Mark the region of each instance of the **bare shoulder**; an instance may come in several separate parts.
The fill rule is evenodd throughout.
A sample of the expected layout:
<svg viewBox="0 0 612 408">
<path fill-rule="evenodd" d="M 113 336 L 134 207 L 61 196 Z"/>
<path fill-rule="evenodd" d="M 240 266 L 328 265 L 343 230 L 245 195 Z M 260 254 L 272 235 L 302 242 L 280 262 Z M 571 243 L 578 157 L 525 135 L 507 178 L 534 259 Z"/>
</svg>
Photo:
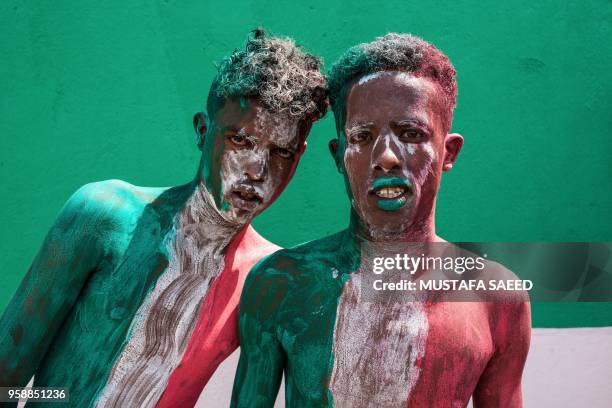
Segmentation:
<svg viewBox="0 0 612 408">
<path fill-rule="evenodd" d="M 309 294 L 313 287 L 317 287 L 318 283 L 331 278 L 334 265 L 333 258 L 337 256 L 337 249 L 340 241 L 337 236 L 332 236 L 305 243 L 289 249 L 280 249 L 258 261 L 247 276 L 241 300 L 241 312 L 247 314 L 260 313 L 263 309 L 270 313 L 277 311 L 280 305 L 287 299 L 303 298 Z"/>
<path fill-rule="evenodd" d="M 90 229 L 99 233 L 103 233 L 121 228 L 134 222 L 141 214 L 145 206 L 150 203 L 163 192 L 166 188 L 153 188 L 139 187 L 120 180 L 106 180 L 86 184 L 73 193 L 62 209 L 58 218 L 57 223 L 72 227 L 81 227 Z"/>
<path fill-rule="evenodd" d="M 492 333 L 498 351 L 503 349 L 524 350 L 528 348 L 531 334 L 531 310 L 528 292 L 524 288 L 524 282 L 512 271 L 503 265 L 494 261 L 486 260 L 486 278 L 491 285 L 497 286 L 498 290 L 490 292 L 487 306 Z"/>
<path fill-rule="evenodd" d="M 529 295 L 526 289 L 529 285 L 506 266 L 490 259 L 484 259 L 465 249 L 459 249 L 459 254 L 480 259 L 485 267 L 480 268 L 464 273 L 464 279 L 482 281 L 486 287 L 486 291 L 479 291 L 475 300 L 483 306 L 488 319 L 492 337 L 498 349 L 510 343 L 514 343 L 513 348 L 521 344 L 528 347 L 531 330 L 531 312 Z"/>
<path fill-rule="evenodd" d="M 258 260 L 273 253 L 284 248 L 268 240 L 261 235 L 250 225 L 249 225 L 236 249 L 243 254 L 247 254 L 251 258 Z"/>
<path fill-rule="evenodd" d="M 136 206 L 142 206 L 150 203 L 168 188 L 153 188 L 136 186 L 124 181 L 115 179 L 107 180 L 89 183 L 78 189 L 70 199 L 81 203 L 86 202 L 92 205 L 102 207 L 116 207 L 120 208 L 131 205 Z"/>
<path fill-rule="evenodd" d="M 483 280 L 487 281 L 487 287 L 490 289 L 488 293 L 488 300 L 495 302 L 504 304 L 509 303 L 520 303 L 529 302 L 529 295 L 526 289 L 528 286 L 526 282 L 522 280 L 511 270 L 505 266 L 497 262 L 490 260 L 484 260 L 484 269 L 480 273 Z"/>
<path fill-rule="evenodd" d="M 315 280 L 331 277 L 343 263 L 339 259 L 342 255 L 343 231 L 336 234 L 302 244 L 291 248 L 278 250 L 262 259 L 254 266 L 249 275 L 250 281 L 265 281 L 284 286 L 289 290 L 293 288 L 307 290 L 308 285 Z"/>
</svg>

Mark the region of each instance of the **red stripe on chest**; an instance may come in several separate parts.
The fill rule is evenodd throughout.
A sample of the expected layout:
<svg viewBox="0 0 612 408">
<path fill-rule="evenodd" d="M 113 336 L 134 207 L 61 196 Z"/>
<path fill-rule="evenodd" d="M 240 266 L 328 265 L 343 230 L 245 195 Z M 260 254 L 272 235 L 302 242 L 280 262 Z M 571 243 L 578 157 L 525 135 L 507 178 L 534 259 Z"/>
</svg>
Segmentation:
<svg viewBox="0 0 612 408">
<path fill-rule="evenodd" d="M 238 270 L 233 264 L 234 257 L 236 252 L 235 248 L 231 248 L 225 259 L 225 268 L 215 280 L 206 294 L 199 311 L 196 325 L 189 339 L 185 352 L 179 365 L 171 374 L 165 391 L 156 407 L 194 406 L 202 390 L 220 363 L 232 353 L 238 346 L 237 321 L 237 309 L 243 282 L 240 282 L 240 275 Z"/>
</svg>

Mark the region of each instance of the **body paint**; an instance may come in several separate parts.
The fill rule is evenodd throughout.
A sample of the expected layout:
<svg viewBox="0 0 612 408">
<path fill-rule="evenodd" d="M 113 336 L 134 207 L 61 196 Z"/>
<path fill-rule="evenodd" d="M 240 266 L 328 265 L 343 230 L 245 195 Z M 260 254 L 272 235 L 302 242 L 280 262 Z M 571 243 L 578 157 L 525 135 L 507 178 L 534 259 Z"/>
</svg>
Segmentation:
<svg viewBox="0 0 612 408">
<path fill-rule="evenodd" d="M 406 203 L 406 200 L 403 196 L 402 198 L 391 200 L 379 200 L 377 204 L 380 209 L 384 211 L 396 211 L 403 207 Z"/>
<path fill-rule="evenodd" d="M 490 358 L 490 348 L 479 349 L 480 344 L 486 344 L 488 316 L 484 313 L 478 321 L 483 324 L 472 332 L 476 340 L 468 339 L 458 357 L 439 345 L 451 344 L 466 325 L 458 324 L 451 336 L 444 330 L 450 316 L 440 307 L 432 322 L 428 302 L 372 302 L 361 298 L 361 278 L 368 270 L 355 271 L 362 260 L 361 251 L 345 251 L 365 242 L 432 242 L 437 240 L 433 217 L 443 154 L 436 156 L 444 148 L 441 120 L 434 108 L 438 89 L 427 79 L 401 72 L 387 72 L 365 76 L 353 83 L 346 97 L 345 118 L 336 118 L 339 130 L 338 151 L 330 144 L 352 204 L 350 228 L 337 235 L 320 239 L 292 249 L 279 252 L 253 269 L 243 295 L 240 326 L 243 349 L 235 382 L 232 407 L 269 406 L 273 404 L 276 388 L 284 370 L 287 407 L 317 406 L 360 407 L 420 406 L 429 401 L 438 401 L 431 406 L 467 406 L 470 389 L 482 372 L 482 362 Z M 397 197 L 397 191 L 382 191 L 372 195 L 372 187 L 395 177 L 410 186 L 411 206 L 398 202 L 395 211 L 384 211 L 376 196 L 386 198 Z M 460 393 L 454 393 L 457 382 L 432 385 L 431 378 L 438 374 L 424 374 L 423 365 L 426 359 L 437 373 L 445 372 L 447 359 L 452 359 L 462 385 Z M 424 392 L 437 393 L 437 398 L 413 398 Z M 464 357 L 470 354 L 480 354 L 477 360 Z M 477 312 L 478 307 L 468 307 L 469 312 Z"/>
<path fill-rule="evenodd" d="M 360 85 L 362 85 L 366 83 L 383 75 L 385 75 L 385 72 L 374 72 L 376 73 L 369 74 L 361 77 L 357 83 Z"/>
<path fill-rule="evenodd" d="M 109 378 L 97 402 L 96 406 L 152 406 L 159 400 L 171 373 L 179 363 L 196 321 L 200 304 L 212 282 L 224 268 L 223 251 L 239 228 L 235 225 L 229 224 L 219 217 L 207 200 L 207 192 L 197 189 L 179 214 L 166 240 L 169 256 L 169 265 L 139 309 L 130 327 L 128 343 L 116 362 Z"/>
<path fill-rule="evenodd" d="M 77 211 L 76 224 L 69 229 L 74 233 L 101 233 L 100 238 L 93 235 L 88 237 L 103 246 L 94 252 L 81 251 L 76 258 L 91 261 L 96 253 L 101 254 L 101 258 L 91 271 L 85 288 L 78 287 L 78 298 L 70 312 L 62 322 L 61 330 L 53 337 L 45 357 L 35 375 L 34 385 L 44 387 L 67 387 L 71 391 L 69 406 L 89 406 L 107 377 L 117 356 L 117 350 L 121 350 L 130 323 L 134 314 L 151 286 L 168 265 L 167 258 L 160 244 L 171 228 L 176 209 L 183 205 L 191 191 L 190 185 L 167 189 L 141 189 L 147 200 L 142 200 L 139 194 L 129 195 L 127 191 L 134 188 L 126 183 L 121 184 L 102 182 L 91 186 L 83 202 L 91 208 L 81 208 Z M 90 199 L 102 189 L 122 189 L 119 195 L 126 195 L 122 208 L 113 207 L 112 200 L 101 203 Z M 68 302 L 66 293 L 54 293 L 52 302 Z M 60 284 L 65 285 L 70 279 L 63 280 L 55 274 Z M 86 223 L 79 223 L 80 216 Z"/>
<path fill-rule="evenodd" d="M 221 156 L 210 160 L 214 169 L 220 170 L 218 179 L 221 207 L 217 207 L 213 195 L 201 184 L 174 223 L 174 232 L 167 237 L 169 267 L 141 307 L 130 331 L 130 340 L 116 363 L 108 383 L 101 394 L 100 405 L 121 406 L 126 405 L 151 406 L 158 401 L 177 366 L 181 361 L 198 316 L 201 304 L 216 277 L 223 271 L 225 249 L 240 227 L 265 208 L 283 188 L 291 169 L 295 168 L 296 161 L 271 160 L 270 155 L 271 146 L 281 146 L 298 143 L 297 124 L 264 111 L 258 106 L 246 113 L 254 114 L 252 128 L 240 128 L 249 148 L 225 148 L 226 138 L 221 135 L 207 146 Z M 257 201 L 242 200 L 235 196 L 236 191 L 257 196 Z M 276 166 L 270 172 L 267 166 Z"/>
<path fill-rule="evenodd" d="M 214 164 L 203 164 L 209 189 L 215 196 L 215 202 L 219 202 L 221 216 L 231 222 L 245 223 L 263 211 L 269 203 L 275 200 L 291 177 L 297 163 L 294 159 L 298 152 L 303 141 L 299 122 L 285 115 L 272 114 L 252 99 L 240 98 L 240 102 L 232 100 L 225 103 L 234 107 L 240 106 L 240 114 L 246 117 L 238 128 L 233 130 L 243 141 L 239 147 L 228 141 L 223 141 L 228 138 L 225 134 L 229 130 L 221 126 L 216 132 L 214 141 L 209 142 L 214 153 L 209 162 Z M 289 159 L 282 159 L 273 153 L 276 147 L 287 149 L 295 155 Z M 244 200 L 237 192 L 248 194 L 256 199 Z"/>
<path fill-rule="evenodd" d="M 416 362 L 424 356 L 428 329 L 427 317 L 423 305 L 417 302 L 395 303 L 365 301 L 362 297 L 361 289 L 361 273 L 372 273 L 367 270 L 352 275 L 351 279 L 344 287 L 338 305 L 333 344 L 334 363 L 329 388 L 333 396 L 334 406 L 341 407 L 393 407 L 406 406 L 411 391 L 419 378 L 420 370 Z"/>
<path fill-rule="evenodd" d="M 408 191 L 412 189 L 409 179 L 404 179 L 397 177 L 382 177 L 374 180 L 372 183 L 371 190 L 376 190 L 387 187 L 399 187 L 404 188 Z M 408 200 L 405 194 L 397 198 L 378 198 L 377 207 L 385 211 L 396 211 L 405 205 Z"/>
<path fill-rule="evenodd" d="M 349 86 L 346 98 L 346 117 L 339 143 L 345 181 L 351 202 L 364 234 L 377 241 L 392 239 L 422 240 L 435 235 L 432 229 L 431 218 L 435 208 L 435 198 L 440 180 L 441 166 L 437 151 L 443 148 L 444 135 L 436 105 L 437 89 L 429 80 L 400 71 L 385 71 L 363 77 Z M 393 176 L 408 180 L 412 187 L 403 206 L 401 201 L 382 201 L 369 194 L 369 187 L 375 179 Z M 361 135 L 353 140 L 352 135 Z M 372 100 L 379 101 L 373 105 Z"/>
</svg>

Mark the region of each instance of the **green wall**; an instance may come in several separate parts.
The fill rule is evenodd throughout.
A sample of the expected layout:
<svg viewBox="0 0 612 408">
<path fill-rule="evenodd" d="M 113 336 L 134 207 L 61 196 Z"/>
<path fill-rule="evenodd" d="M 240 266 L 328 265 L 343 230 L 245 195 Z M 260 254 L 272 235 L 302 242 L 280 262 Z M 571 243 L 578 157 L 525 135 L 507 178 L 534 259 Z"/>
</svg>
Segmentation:
<svg viewBox="0 0 612 408">
<path fill-rule="evenodd" d="M 456 168 L 444 178 L 438 204 L 438 232 L 451 241 L 612 241 L 612 193 L 609 180 L 612 173 L 611 37 L 612 5 L 611 1 L 519 1 L 495 2 L 469 1 L 337 1 L 333 2 L 213 1 L 3 1 L 0 5 L 0 247 L 3 262 L 0 277 L 0 311 L 7 304 L 62 204 L 75 189 L 90 181 L 117 178 L 139 185 L 153 186 L 183 184 L 195 174 L 198 157 L 190 116 L 202 106 L 215 69 L 212 63 L 243 43 L 247 31 L 261 24 L 274 34 L 289 35 L 331 64 L 345 48 L 391 31 L 412 32 L 432 42 L 448 54 L 458 70 L 459 96 L 453 129 L 465 135 L 465 145 Z M 331 114 L 314 126 L 305 157 L 285 194 L 254 224 L 263 235 L 285 247 L 339 230 L 347 224 L 348 207 L 340 177 L 335 171 L 325 146 L 334 133 Z M 611 304 L 576 305 L 542 305 L 534 308 L 534 323 L 538 326 L 612 325 Z"/>
</svg>

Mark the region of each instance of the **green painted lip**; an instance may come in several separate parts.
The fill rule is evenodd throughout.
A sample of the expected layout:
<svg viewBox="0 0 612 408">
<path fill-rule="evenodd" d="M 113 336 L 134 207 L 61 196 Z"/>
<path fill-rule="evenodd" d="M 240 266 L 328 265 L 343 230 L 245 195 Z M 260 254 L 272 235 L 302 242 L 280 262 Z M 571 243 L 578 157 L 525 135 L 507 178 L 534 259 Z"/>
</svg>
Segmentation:
<svg viewBox="0 0 612 408">
<path fill-rule="evenodd" d="M 370 191 L 374 191 L 381 188 L 390 187 L 405 187 L 407 190 L 411 188 L 411 184 L 408 180 L 397 177 L 386 177 L 384 178 L 378 178 L 373 181 Z M 377 197 L 377 207 L 382 210 L 391 212 L 398 210 L 406 204 L 407 200 L 405 195 L 394 199 L 382 198 Z"/>
<path fill-rule="evenodd" d="M 407 201 L 406 197 L 403 196 L 395 199 L 382 199 L 382 198 L 377 200 L 377 205 L 379 209 L 386 211 L 394 211 L 398 210 L 405 205 Z"/>
<path fill-rule="evenodd" d="M 371 187 L 371 191 L 381 188 L 388 187 L 401 187 L 410 188 L 411 184 L 408 180 L 397 177 L 387 177 L 383 178 L 378 178 L 374 180 Z"/>
</svg>

